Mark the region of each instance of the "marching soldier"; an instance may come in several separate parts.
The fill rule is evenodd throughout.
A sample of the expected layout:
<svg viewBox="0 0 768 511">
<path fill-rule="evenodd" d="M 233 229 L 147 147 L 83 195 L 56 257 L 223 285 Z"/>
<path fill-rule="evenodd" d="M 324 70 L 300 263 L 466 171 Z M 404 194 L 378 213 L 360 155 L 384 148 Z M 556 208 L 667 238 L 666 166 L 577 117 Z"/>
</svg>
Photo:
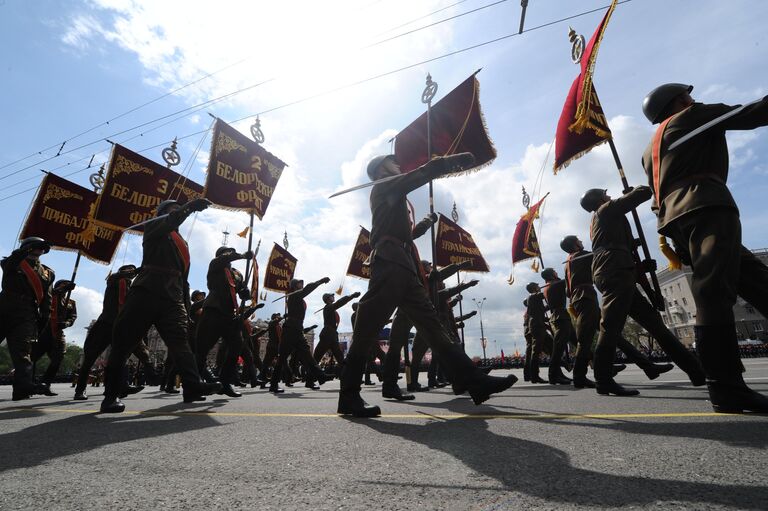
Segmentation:
<svg viewBox="0 0 768 511">
<path fill-rule="evenodd" d="M 738 208 L 726 184 L 728 177 L 728 148 L 725 136 L 726 130 L 748 130 L 768 125 L 768 96 L 752 104 L 670 152 L 669 145 L 693 130 L 733 110 L 729 105 L 695 103 L 691 97 L 692 85 L 668 83 L 655 88 L 643 100 L 643 112 L 652 124 L 661 123 L 643 156 L 643 165 L 655 198 L 652 207 L 658 217 L 658 233 L 672 238 L 681 260 L 693 269 L 691 288 L 696 306 L 696 348 L 707 375 L 707 386 L 712 407 L 719 412 L 768 412 L 768 397 L 753 391 L 744 382 L 733 312 L 737 294 L 768 316 L 768 268 L 741 244 L 741 225 Z"/>
<path fill-rule="evenodd" d="M 162 202 L 157 208 L 158 219 L 145 225 L 143 240 L 143 258 L 141 270 L 130 288 L 125 303 L 114 324 L 113 337 L 105 381 L 105 395 L 100 411 L 108 413 L 121 413 L 125 408 L 119 397 L 123 384 L 122 375 L 126 360 L 153 323 L 172 355 L 174 364 L 183 381 L 184 403 L 205 400 L 204 396 L 219 391 L 220 385 L 201 382 L 195 358 L 188 342 L 189 307 L 189 289 L 187 281 L 190 263 L 189 249 L 186 242 L 178 232 L 178 228 L 191 213 L 206 209 L 211 203 L 206 199 L 201 198 L 192 200 L 183 206 L 172 200 Z"/>
<path fill-rule="evenodd" d="M 545 268 L 541 273 L 541 277 L 546 283 L 543 293 L 550 312 L 550 325 L 552 329 L 554 341 L 552 355 L 549 366 L 548 377 L 550 384 L 563 384 L 568 385 L 573 381 L 562 374 L 562 358 L 569 343 L 573 343 L 575 336 L 570 315 L 567 310 L 565 281 L 561 279 L 553 268 Z"/>
<path fill-rule="evenodd" d="M 75 288 L 75 283 L 68 280 L 60 280 L 55 283 L 52 293 L 50 320 L 46 326 L 40 331 L 38 341 L 33 347 L 31 358 L 34 366 L 45 353 L 49 358 L 49 363 L 40 383 L 44 386 L 43 394 L 47 396 L 54 396 L 59 395 L 52 391 L 50 387 L 58 371 L 66 351 L 66 341 L 64 333 L 64 329 L 71 327 L 77 318 L 76 302 L 66 296 Z"/>
<path fill-rule="evenodd" d="M 343 364 L 343 355 L 339 346 L 338 333 L 337 329 L 340 321 L 338 310 L 352 300 L 360 296 L 360 292 L 355 292 L 336 301 L 333 293 L 329 293 L 323 294 L 323 301 L 325 305 L 322 310 L 323 314 L 323 327 L 319 335 L 319 340 L 314 352 L 314 360 L 319 363 L 323 356 L 330 350 L 340 368 Z"/>
<path fill-rule="evenodd" d="M 560 243 L 561 249 L 569 254 L 565 264 L 565 279 L 567 291 L 575 314 L 575 327 L 577 346 L 573 371 L 573 382 L 575 388 L 595 388 L 595 383 L 587 378 L 588 364 L 592 357 L 592 343 L 600 324 L 600 308 L 592 277 L 592 253 L 585 250 L 582 242 L 574 235 L 568 235 Z M 617 341 L 617 348 L 625 354 L 630 362 L 634 363 L 643 370 L 648 378 L 652 380 L 673 368 L 673 364 L 655 364 L 626 339 L 620 337 Z"/>
<path fill-rule="evenodd" d="M 532 351 L 533 339 L 530 331 L 528 319 L 529 320 L 527 309 L 528 307 L 528 299 L 526 298 L 523 302 L 524 307 L 523 322 L 523 329 L 526 346 L 525 353 L 525 361 L 523 371 L 524 381 L 530 381 L 530 377 L 529 362 L 532 356 Z"/>
<path fill-rule="evenodd" d="M 287 313 L 283 328 L 283 336 L 278 348 L 278 358 L 272 374 L 269 391 L 273 393 L 280 393 L 284 392 L 278 385 L 283 368 L 288 356 L 292 354 L 302 365 L 306 373 L 306 385 L 313 389 L 315 380 L 321 385 L 329 379 L 316 363 L 304 336 L 303 322 L 306 314 L 306 303 L 304 299 L 307 296 L 321 285 L 330 282 L 330 278 L 326 277 L 310 284 L 305 287 L 303 281 L 295 278 L 291 280 L 287 297 Z"/>
<path fill-rule="evenodd" d="M 650 187 L 638 186 L 615 200 L 611 200 L 604 189 L 589 189 L 582 198 L 581 207 L 592 214 L 590 233 L 593 248 L 592 269 L 594 283 L 603 296 L 600 331 L 594 354 L 594 371 L 597 392 L 604 395 L 613 394 L 623 396 L 638 395 L 638 391 L 624 388 L 613 380 L 612 367 L 616 349 L 628 314 L 654 337 L 662 348 L 678 366 L 687 373 L 693 385 L 699 386 L 705 383 L 700 363 L 665 326 L 660 315 L 636 287 L 637 269 L 633 253 L 635 242 L 626 214 L 651 197 Z M 654 271 L 656 263 L 652 260 L 642 261 L 643 270 Z"/>
<path fill-rule="evenodd" d="M 102 312 L 94 323 L 89 327 L 83 347 L 83 360 L 80 366 L 74 396 L 74 400 L 88 400 L 87 395 L 85 391 L 92 366 L 105 349 L 111 344 L 113 324 L 118 313 L 124 304 L 131 281 L 136 275 L 138 271 L 135 265 L 130 264 L 121 266 L 116 273 L 109 275 L 107 279 L 107 284 L 104 295 Z M 149 365 L 150 361 L 147 347 L 142 341 L 133 353 L 142 364 Z M 128 388 L 127 392 L 132 393 L 138 392 L 137 388 Z"/>
<path fill-rule="evenodd" d="M 270 376 L 268 372 L 274 363 L 277 356 L 280 341 L 282 337 L 282 328 L 281 323 L 285 318 L 278 313 L 273 313 L 267 325 L 267 334 L 268 338 L 264 357 L 262 363 L 263 370 L 260 376 L 260 388 L 265 388 Z"/>
<path fill-rule="evenodd" d="M 531 282 L 526 287 L 526 291 L 530 292 L 527 300 L 527 307 L 526 311 L 528 319 L 528 327 L 532 340 L 530 359 L 526 358 L 526 364 L 528 367 L 528 373 L 531 383 L 548 383 L 539 376 L 540 358 L 542 351 L 549 351 L 554 343 L 553 339 L 547 329 L 546 321 L 544 297 L 539 285 L 535 282 Z"/>
<path fill-rule="evenodd" d="M 407 194 L 431 180 L 471 164 L 474 159 L 470 154 L 466 153 L 454 156 L 434 159 L 423 166 L 392 181 L 375 185 L 371 191 L 370 202 L 372 214 L 371 247 L 371 278 L 367 292 L 360 301 L 357 320 L 354 325 L 353 339 L 342 374 L 338 408 L 338 413 L 364 417 L 380 416 L 380 407 L 368 405 L 360 396 L 360 383 L 371 344 L 375 341 L 380 330 L 398 307 L 407 315 L 421 334 L 427 336 L 430 345 L 454 383 L 454 392 L 458 394 L 468 391 L 476 404 L 482 403 L 492 394 L 508 389 L 517 379 L 513 377 L 503 378 L 491 377 L 481 372 L 452 340 L 450 334 L 441 323 L 431 302 L 421 274 L 419 260 L 413 243 L 409 210 L 406 198 Z M 368 165 L 368 175 L 373 180 L 401 174 L 393 155 L 375 157 Z"/>
<path fill-rule="evenodd" d="M 197 334 L 197 327 L 203 312 L 203 307 L 205 303 L 206 293 L 200 290 L 193 290 L 190 296 L 191 304 L 188 311 L 189 320 L 188 337 L 188 343 L 193 353 L 195 353 L 197 344 L 196 340 Z M 169 350 L 166 357 L 160 390 L 172 394 L 177 394 L 181 392 L 176 389 L 176 378 L 178 374 L 174 365 L 170 351 Z M 218 379 L 209 371 L 206 365 L 206 372 L 201 373 L 201 378 L 205 381 L 211 383 L 218 382 Z"/>
<path fill-rule="evenodd" d="M 20 246 L 0 262 L 2 269 L 2 289 L 0 293 L 0 341 L 7 340 L 8 347 L 14 367 L 14 376 L 12 397 L 14 401 L 26 399 L 45 390 L 33 382 L 31 357 L 33 346 L 38 337 L 38 331 L 48 323 L 51 310 L 51 290 L 55 277 L 54 272 L 39 261 L 40 256 L 49 252 L 51 245 L 39 237 L 32 237 L 22 240 Z"/>
<path fill-rule="evenodd" d="M 232 382 L 236 369 L 238 358 L 243 346 L 242 331 L 242 319 L 240 313 L 240 299 L 249 299 L 250 295 L 241 273 L 231 266 L 231 262 L 243 259 L 250 260 L 253 256 L 252 252 L 239 253 L 233 248 L 224 246 L 217 249 L 214 259 L 210 262 L 206 278 L 209 292 L 204 302 L 202 315 L 197 326 L 196 345 L 196 353 L 198 370 L 202 375 L 207 369 L 207 355 L 219 339 L 224 340 L 219 350 L 227 350 L 220 372 L 221 394 L 236 398 L 243 395 L 233 389 Z"/>
</svg>

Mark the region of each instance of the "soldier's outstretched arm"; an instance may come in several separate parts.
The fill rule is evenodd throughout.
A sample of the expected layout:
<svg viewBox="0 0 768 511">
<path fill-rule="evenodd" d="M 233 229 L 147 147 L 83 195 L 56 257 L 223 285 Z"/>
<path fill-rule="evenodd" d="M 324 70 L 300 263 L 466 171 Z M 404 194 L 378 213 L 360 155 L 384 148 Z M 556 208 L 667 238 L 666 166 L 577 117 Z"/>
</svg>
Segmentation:
<svg viewBox="0 0 768 511">
<path fill-rule="evenodd" d="M 331 305 L 334 310 L 337 310 L 356 298 L 360 297 L 360 292 L 356 292 L 346 296 L 338 300 Z"/>
<path fill-rule="evenodd" d="M 461 270 L 471 266 L 472 262 L 469 260 L 458 263 L 454 263 L 443 268 L 439 270 L 437 270 L 440 280 L 444 280 L 449 277 Z"/>
<path fill-rule="evenodd" d="M 470 153 L 460 153 L 451 156 L 433 159 L 420 167 L 402 176 L 402 177 L 380 185 L 386 188 L 386 193 L 390 202 L 394 203 L 402 197 L 432 180 L 442 176 L 468 167 L 474 163 L 474 156 Z"/>
<path fill-rule="evenodd" d="M 612 201 L 612 207 L 623 214 L 626 214 L 651 198 L 652 194 L 651 188 L 645 185 L 641 185 L 634 188 L 619 198 Z"/>
</svg>

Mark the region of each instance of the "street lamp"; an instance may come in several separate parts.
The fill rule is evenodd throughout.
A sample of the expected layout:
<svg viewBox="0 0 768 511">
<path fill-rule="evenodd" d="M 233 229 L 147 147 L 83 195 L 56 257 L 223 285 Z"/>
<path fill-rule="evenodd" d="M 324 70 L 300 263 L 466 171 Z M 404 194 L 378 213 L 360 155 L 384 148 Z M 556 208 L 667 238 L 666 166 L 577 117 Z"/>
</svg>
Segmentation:
<svg viewBox="0 0 768 511">
<path fill-rule="evenodd" d="M 472 299 L 477 307 L 480 318 L 481 336 L 481 344 L 483 351 L 483 360 L 485 364 L 487 362 L 486 351 L 486 340 L 484 336 L 484 332 L 482 316 L 482 309 L 486 299 L 485 297 L 479 302 L 474 298 Z"/>
</svg>

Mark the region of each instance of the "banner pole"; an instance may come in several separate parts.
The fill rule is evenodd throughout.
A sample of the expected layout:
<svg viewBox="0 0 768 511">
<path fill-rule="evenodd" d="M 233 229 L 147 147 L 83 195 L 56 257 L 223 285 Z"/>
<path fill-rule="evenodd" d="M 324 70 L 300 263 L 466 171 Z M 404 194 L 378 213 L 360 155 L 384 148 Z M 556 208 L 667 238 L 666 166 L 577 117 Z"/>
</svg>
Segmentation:
<svg viewBox="0 0 768 511">
<path fill-rule="evenodd" d="M 465 352 L 465 345 L 464 328 L 463 326 L 460 328 L 461 332 L 461 342 L 462 348 Z M 460 316 L 463 316 L 463 312 L 462 301 L 460 298 L 458 301 Z M 457 285 L 461 285 L 460 272 L 461 271 L 457 271 L 456 275 L 457 277 Z"/>
<path fill-rule="evenodd" d="M 631 210 L 632 216 L 638 236 L 637 241 L 642 249 L 644 258 L 650 260 L 651 256 L 639 216 L 635 207 Z M 650 276 L 651 283 L 656 296 L 648 298 L 653 302 L 657 309 L 661 311 L 665 310 L 664 303 L 659 283 L 655 271 L 646 271 Z M 611 137 L 608 142 L 624 188 L 622 193 L 627 193 L 630 188 L 614 142 Z M 633 247 L 633 251 L 638 258 L 637 247 Z"/>
<path fill-rule="evenodd" d="M 438 84 L 432 80 L 432 76 L 428 73 L 426 79 L 426 86 L 422 94 L 422 103 L 426 104 L 427 108 L 426 113 L 426 121 L 427 159 L 428 163 L 432 158 L 431 135 L 431 102 L 438 90 Z M 433 222 L 430 228 L 431 259 L 434 267 L 436 247 L 435 243 L 436 239 L 435 227 Z M 434 215 L 434 203 L 433 180 L 429 180 L 429 206 L 430 216 Z"/>
</svg>

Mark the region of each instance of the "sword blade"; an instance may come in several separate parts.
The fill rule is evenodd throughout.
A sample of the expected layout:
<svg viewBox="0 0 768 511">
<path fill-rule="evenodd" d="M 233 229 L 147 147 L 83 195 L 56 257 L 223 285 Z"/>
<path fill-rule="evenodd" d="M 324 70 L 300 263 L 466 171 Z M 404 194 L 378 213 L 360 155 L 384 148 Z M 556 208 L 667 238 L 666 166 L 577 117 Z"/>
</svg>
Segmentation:
<svg viewBox="0 0 768 511">
<path fill-rule="evenodd" d="M 156 221 L 158 221 L 165 218 L 169 216 L 169 214 L 164 214 L 159 216 L 151 218 L 128 227 L 124 228 L 123 231 L 133 230 L 138 227 L 152 223 Z"/>
<path fill-rule="evenodd" d="M 359 185 L 343 190 L 336 192 L 328 197 L 331 198 L 345 194 L 354 191 L 370 187 L 374 185 L 394 180 L 407 174 L 399 174 L 397 175 L 389 176 L 384 178 L 373 181 Z"/>
<path fill-rule="evenodd" d="M 712 127 L 738 114 L 748 107 L 762 101 L 764 101 L 760 99 L 738 107 L 716 118 L 693 130 L 670 145 L 668 150 L 673 150 L 694 137 L 702 133 Z"/>
</svg>

